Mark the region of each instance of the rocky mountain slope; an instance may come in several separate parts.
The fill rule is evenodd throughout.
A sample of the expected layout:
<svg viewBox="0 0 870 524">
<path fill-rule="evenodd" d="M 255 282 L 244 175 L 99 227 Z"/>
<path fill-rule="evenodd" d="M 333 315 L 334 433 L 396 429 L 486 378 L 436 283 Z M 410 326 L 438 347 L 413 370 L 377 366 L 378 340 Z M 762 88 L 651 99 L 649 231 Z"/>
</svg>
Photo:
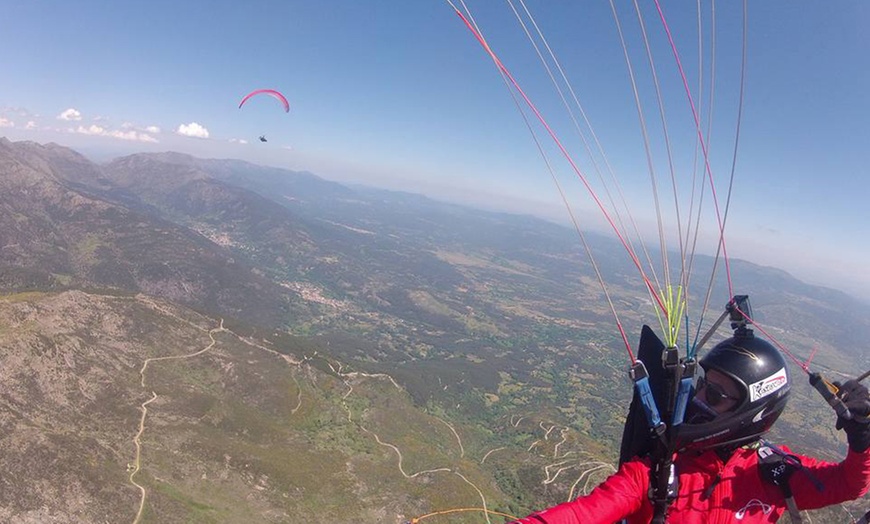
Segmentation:
<svg viewBox="0 0 870 524">
<path fill-rule="evenodd" d="M 0 521 L 25 523 L 140 522 L 397 522 L 400 515 L 422 515 L 435 503 L 451 506 L 474 506 L 484 499 L 505 508 L 506 498 L 479 463 L 483 455 L 472 435 L 453 432 L 450 423 L 416 409 L 408 396 L 388 377 L 342 371 L 336 362 L 317 355 L 315 346 L 285 336 L 263 341 L 238 334 L 221 321 L 145 296 L 112 296 L 70 291 L 57 294 L 15 294 L 0 299 L 0 341 L 4 348 L 4 365 L 0 371 L 0 456 L 4 465 L 0 480 Z M 401 416 L 400 427 L 390 420 Z"/>
<path fill-rule="evenodd" d="M 17 145 L 0 138 L 0 284 L 5 289 L 58 289 L 72 287 L 115 289 L 166 298 L 181 304 L 276 326 L 292 311 L 294 295 L 283 292 L 252 266 L 239 263 L 219 245 L 194 231 L 149 213 L 142 212 L 74 182 L 83 179 L 101 180 L 101 169 L 68 149 L 27 143 Z"/>
<path fill-rule="evenodd" d="M 439 510 L 484 506 L 515 514 L 581 493 L 611 469 L 630 391 L 625 352 L 574 232 L 533 218 L 477 211 L 406 194 L 337 185 L 312 175 L 224 160 L 204 160 L 174 153 L 134 155 L 99 166 L 65 147 L 0 140 L 0 335 L 6 348 L 0 379 L 0 464 L 0 521 L 29 522 L 360 522 L 398 522 Z M 862 344 L 870 335 L 868 307 L 836 291 L 808 286 L 775 269 L 732 260 L 735 280 L 745 284 L 762 325 L 803 359 L 817 347 L 813 366 L 831 373 L 870 367 Z M 792 405 L 774 435 L 798 449 L 834 458 L 843 450 L 842 437 L 833 431 L 831 411 L 808 385 L 799 382 Z M 630 338 L 655 318 L 635 272 L 620 246 L 604 237 L 589 238 Z M 728 298 L 721 283 L 715 290 L 708 325 Z M 450 522 L 482 522 L 479 514 L 452 515 Z M 697 259 L 698 273 L 710 272 L 710 259 Z"/>
</svg>

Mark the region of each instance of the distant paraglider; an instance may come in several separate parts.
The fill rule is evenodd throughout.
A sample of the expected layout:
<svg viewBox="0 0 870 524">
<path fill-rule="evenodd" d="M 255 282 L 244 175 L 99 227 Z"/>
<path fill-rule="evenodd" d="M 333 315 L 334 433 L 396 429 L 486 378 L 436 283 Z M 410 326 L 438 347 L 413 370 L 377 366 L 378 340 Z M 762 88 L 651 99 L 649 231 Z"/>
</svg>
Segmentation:
<svg viewBox="0 0 870 524">
<path fill-rule="evenodd" d="M 276 90 L 270 89 L 257 89 L 244 96 L 239 104 L 239 110 L 243 107 L 248 100 L 255 96 L 260 94 L 267 95 L 279 101 L 282 105 L 285 112 L 289 113 L 289 103 L 287 99 L 283 94 Z M 269 142 L 264 135 L 260 135 L 259 140 L 264 143 Z"/>
<path fill-rule="evenodd" d="M 244 96 L 239 105 L 240 110 L 249 99 L 257 95 L 264 94 L 272 97 L 279 101 L 283 106 L 285 112 L 289 112 L 290 108 L 288 100 L 283 94 L 276 90 L 270 89 L 259 89 L 251 92 Z"/>
</svg>

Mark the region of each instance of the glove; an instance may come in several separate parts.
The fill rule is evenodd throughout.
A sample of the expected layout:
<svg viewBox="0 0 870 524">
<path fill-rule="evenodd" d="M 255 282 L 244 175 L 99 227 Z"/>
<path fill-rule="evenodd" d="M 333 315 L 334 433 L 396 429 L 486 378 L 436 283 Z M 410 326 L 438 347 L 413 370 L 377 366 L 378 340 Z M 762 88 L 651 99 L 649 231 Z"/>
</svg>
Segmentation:
<svg viewBox="0 0 870 524">
<path fill-rule="evenodd" d="M 860 453 L 870 448 L 870 393 L 866 387 L 854 380 L 850 380 L 842 384 L 833 383 L 839 390 L 837 394 L 852 414 L 852 419 L 838 418 L 835 428 L 843 429 L 846 433 L 850 449 Z"/>
</svg>

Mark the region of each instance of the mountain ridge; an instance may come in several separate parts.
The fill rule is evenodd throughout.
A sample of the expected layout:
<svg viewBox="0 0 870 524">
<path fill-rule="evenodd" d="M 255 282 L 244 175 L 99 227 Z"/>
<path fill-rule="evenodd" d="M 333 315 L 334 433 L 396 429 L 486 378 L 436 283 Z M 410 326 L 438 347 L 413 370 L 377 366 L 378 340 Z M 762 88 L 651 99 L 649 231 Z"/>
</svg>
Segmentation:
<svg viewBox="0 0 870 524">
<path fill-rule="evenodd" d="M 101 169 L 64 148 L 54 147 L 39 148 L 31 144 L 12 148 L 5 142 L 0 155 L 4 175 L 0 180 L 3 191 L 0 201 L 4 213 L 0 217 L 0 245 L 0 274 L 5 280 L 4 286 L 11 290 L 61 288 L 71 286 L 117 288 L 130 292 L 144 291 L 204 309 L 215 306 L 231 317 L 248 308 L 267 318 L 279 318 L 290 305 L 286 294 L 277 293 L 256 271 L 239 264 L 217 245 L 196 232 L 106 198 L 99 189 L 82 191 L 81 179 L 94 176 L 98 183 L 105 184 Z M 257 308 L 255 302 L 248 299 L 245 307 L 228 307 L 227 298 L 222 298 L 220 290 L 232 291 L 240 288 L 251 289 L 249 293 L 236 293 L 235 301 L 256 295 L 267 307 Z M 73 168 L 67 172 L 66 156 L 73 157 Z"/>
<path fill-rule="evenodd" d="M 59 491 L 64 482 L 94 497 L 102 485 L 122 503 L 95 502 L 95 508 L 124 520 L 135 512 L 138 490 L 127 480 L 137 422 L 152 392 L 157 396 L 143 434 L 141 482 L 149 496 L 142 522 L 244 522 L 255 514 L 261 521 L 292 522 L 298 515 L 318 519 L 321 507 L 333 522 L 400 521 L 438 509 L 480 505 L 483 493 L 492 506 L 517 514 L 565 499 L 578 476 L 607 474 L 576 469 L 551 482 L 549 469 L 559 449 L 604 464 L 613 459 L 631 390 L 626 378 L 626 357 L 601 290 L 572 230 L 532 217 L 485 212 L 403 193 L 342 186 L 319 177 L 235 161 L 205 160 L 173 153 L 134 155 L 97 165 L 61 146 L 0 141 L 0 221 L 0 332 L 17 353 L 0 377 L 0 427 L 26 427 L 42 448 L 0 437 L 0 456 L 25 472 L 20 448 L 40 457 L 37 499 L 19 490 L 0 500 L 0 517 L 99 522 L 97 514 L 78 520 L 69 507 L 85 515 L 76 493 Z M 813 368 L 846 372 L 868 365 L 860 340 L 870 334 L 866 307 L 842 293 L 803 284 L 782 271 L 732 259 L 736 278 L 747 283 L 758 323 L 803 358 L 818 348 Z M 589 239 L 630 340 L 655 314 L 637 272 L 616 241 L 592 234 Z M 844 440 L 833 433 L 830 409 L 804 383 L 772 436 L 835 459 Z M 122 420 L 127 436 L 94 436 L 95 419 Z M 58 460 L 64 442 L 89 461 L 86 485 L 77 476 L 75 456 Z M 719 315 L 729 289 L 720 279 L 714 288 L 709 318 Z M 58 415 L 69 404 L 86 406 L 79 417 Z M 96 454 L 87 454 L 87 441 L 70 438 L 80 434 L 97 441 Z M 696 271 L 712 271 L 712 259 L 699 257 Z M 145 359 L 171 357 L 172 365 L 144 364 Z M 61 426 L 53 429 L 42 422 L 53 416 Z M 291 457 L 299 457 L 297 481 Z M 328 496 L 331 482 L 341 495 Z M 481 493 L 458 477 L 461 472 Z M 61 468 L 52 476 L 52 459 Z"/>
</svg>

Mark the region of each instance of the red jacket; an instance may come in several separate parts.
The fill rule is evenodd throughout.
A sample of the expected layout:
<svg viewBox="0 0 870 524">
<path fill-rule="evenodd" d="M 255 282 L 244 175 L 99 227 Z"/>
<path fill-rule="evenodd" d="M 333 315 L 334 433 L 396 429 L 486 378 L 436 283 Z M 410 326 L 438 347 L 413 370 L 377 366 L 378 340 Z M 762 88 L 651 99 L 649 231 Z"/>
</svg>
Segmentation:
<svg viewBox="0 0 870 524">
<path fill-rule="evenodd" d="M 776 522 L 787 509 L 784 495 L 779 487 L 765 481 L 759 471 L 757 450 L 749 448 L 740 448 L 724 463 L 714 451 L 677 456 L 676 463 L 679 480 L 679 496 L 669 508 L 667 522 L 671 524 L 748 524 Z M 653 508 L 647 494 L 649 485 L 649 461 L 633 460 L 626 463 L 588 495 L 534 514 L 514 524 L 611 524 L 626 517 L 630 524 L 648 524 L 652 518 Z M 870 487 L 870 450 L 860 453 L 850 451 L 841 463 L 825 462 L 799 455 L 803 464 L 815 478 L 824 485 L 820 492 L 806 472 L 796 470 L 788 481 L 798 508 L 802 510 L 819 508 L 855 499 L 867 492 Z"/>
</svg>

